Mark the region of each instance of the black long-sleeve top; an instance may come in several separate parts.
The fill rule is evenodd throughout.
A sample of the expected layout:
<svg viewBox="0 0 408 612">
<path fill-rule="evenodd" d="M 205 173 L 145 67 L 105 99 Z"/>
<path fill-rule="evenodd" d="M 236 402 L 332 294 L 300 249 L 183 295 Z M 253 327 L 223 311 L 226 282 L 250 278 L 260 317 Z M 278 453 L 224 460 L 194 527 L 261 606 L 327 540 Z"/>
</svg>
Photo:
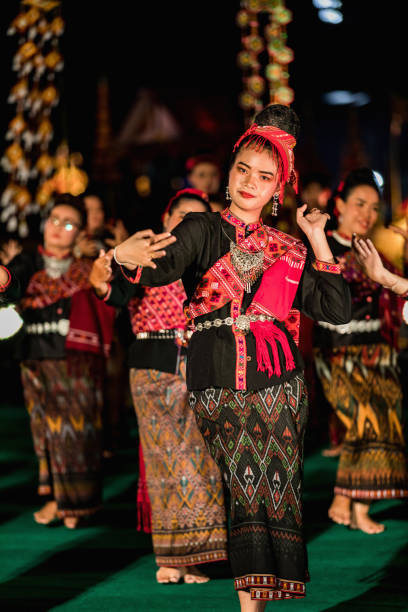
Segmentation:
<svg viewBox="0 0 408 612">
<path fill-rule="evenodd" d="M 128 365 L 130 368 L 145 369 L 154 369 L 163 372 L 175 374 L 179 372 L 180 357 L 186 355 L 186 349 L 176 344 L 174 339 L 135 339 L 128 348 Z M 119 270 L 110 284 L 110 290 L 109 297 L 105 300 L 107 304 L 116 307 L 126 307 L 133 298 L 138 298 L 143 301 L 145 291 L 143 287 L 129 283 Z M 170 325 L 167 329 L 171 329 Z"/>
<path fill-rule="evenodd" d="M 351 321 L 355 331 L 351 331 L 346 327 L 337 329 L 330 329 L 324 326 L 317 324 L 314 329 L 313 340 L 315 346 L 327 349 L 343 346 L 376 344 L 385 342 L 384 335 L 384 314 L 381 303 L 385 291 L 382 286 L 370 280 L 364 273 L 356 261 L 351 250 L 351 243 L 335 232 L 328 232 L 327 239 L 333 254 L 340 261 L 344 260 L 344 266 L 343 275 L 348 283 L 351 296 Z M 393 314 L 392 310 L 394 306 L 389 298 L 385 302 L 390 320 Z M 390 267 L 389 263 L 384 261 L 385 266 Z M 362 324 L 360 329 L 358 323 Z"/>
<path fill-rule="evenodd" d="M 155 261 L 157 269 L 144 268 L 139 279 L 140 285 L 157 286 L 171 283 L 181 277 L 189 303 L 199 282 L 208 269 L 229 251 L 231 241 L 237 242 L 238 236 L 245 228 L 245 236 L 249 236 L 258 225 L 245 226 L 243 222 L 235 218 L 233 224 L 217 213 L 191 213 L 172 231 L 178 240 L 166 248 L 166 256 Z M 229 326 L 223 325 L 194 333 L 189 343 L 187 361 L 187 384 L 190 391 L 212 387 L 236 388 L 236 368 L 237 360 L 235 339 Z M 351 306 L 348 286 L 340 274 L 317 271 L 312 265 L 312 258 L 308 256 L 293 305 L 311 318 L 337 324 L 347 323 L 350 318 Z M 302 358 L 291 335 L 282 322 L 274 322 L 286 334 L 295 362 L 295 369 L 287 371 L 283 352 L 278 343 L 281 376 L 271 375 L 257 370 L 255 338 L 250 331 L 245 337 L 247 361 L 246 376 L 246 390 L 260 389 L 284 382 L 299 374 L 303 368 Z M 230 316 L 230 308 L 227 304 L 218 309 L 195 319 L 196 323 Z M 261 282 L 260 278 L 252 286 L 251 293 L 244 294 L 241 312 L 246 312 Z M 125 275 L 133 280 L 137 273 L 124 270 Z"/>
</svg>

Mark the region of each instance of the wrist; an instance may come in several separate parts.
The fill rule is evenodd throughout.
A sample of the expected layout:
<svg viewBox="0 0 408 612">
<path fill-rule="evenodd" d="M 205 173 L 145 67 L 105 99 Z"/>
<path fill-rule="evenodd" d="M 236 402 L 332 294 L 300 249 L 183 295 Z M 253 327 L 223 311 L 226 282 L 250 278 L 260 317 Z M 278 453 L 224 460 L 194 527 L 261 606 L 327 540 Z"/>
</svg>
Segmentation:
<svg viewBox="0 0 408 612">
<path fill-rule="evenodd" d="M 102 298 L 106 296 L 108 294 L 110 286 L 108 282 L 103 282 L 96 285 L 94 285 L 94 290 L 98 297 Z"/>
</svg>

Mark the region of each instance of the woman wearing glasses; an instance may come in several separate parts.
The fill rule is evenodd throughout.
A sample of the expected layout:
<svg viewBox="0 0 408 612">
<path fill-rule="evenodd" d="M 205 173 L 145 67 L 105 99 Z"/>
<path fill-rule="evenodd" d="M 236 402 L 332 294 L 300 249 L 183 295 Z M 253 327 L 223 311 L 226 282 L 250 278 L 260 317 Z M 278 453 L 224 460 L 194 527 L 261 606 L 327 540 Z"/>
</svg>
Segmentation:
<svg viewBox="0 0 408 612">
<path fill-rule="evenodd" d="M 62 519 L 66 527 L 75 529 L 80 518 L 94 513 L 101 504 L 101 437 L 102 383 L 104 357 L 109 349 L 112 331 L 114 310 L 95 298 L 88 282 L 91 260 L 73 258 L 72 250 L 84 221 L 82 199 L 65 194 L 58 197 L 44 227 L 44 246 L 33 256 L 23 252 L 16 255 L 5 267 L 0 266 L 0 302 L 18 302 L 24 317 L 26 334 L 20 354 L 24 396 L 29 415 L 34 447 L 39 463 L 39 494 L 44 497 L 45 505 L 33 515 L 37 523 L 48 524 L 57 519 Z"/>
</svg>

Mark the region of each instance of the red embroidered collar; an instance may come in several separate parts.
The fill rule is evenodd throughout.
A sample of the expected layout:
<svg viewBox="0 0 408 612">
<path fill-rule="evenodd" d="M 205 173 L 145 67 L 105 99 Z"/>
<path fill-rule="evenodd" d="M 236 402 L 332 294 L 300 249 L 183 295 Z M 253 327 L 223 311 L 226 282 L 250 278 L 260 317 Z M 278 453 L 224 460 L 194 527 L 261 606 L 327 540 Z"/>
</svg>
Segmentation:
<svg viewBox="0 0 408 612">
<path fill-rule="evenodd" d="M 235 216 L 233 214 L 228 207 L 221 213 L 222 218 L 230 224 L 243 229 L 247 229 L 249 231 L 253 231 L 257 229 L 263 225 L 261 218 L 257 223 L 247 224 L 243 221 L 239 219 Z"/>
<path fill-rule="evenodd" d="M 72 258 L 72 253 L 71 251 L 67 253 L 67 254 L 60 258 L 58 258 L 55 254 L 51 253 L 45 249 L 42 245 L 38 245 L 38 251 L 40 254 L 50 258 L 58 259 L 62 260 L 70 258 Z"/>
</svg>

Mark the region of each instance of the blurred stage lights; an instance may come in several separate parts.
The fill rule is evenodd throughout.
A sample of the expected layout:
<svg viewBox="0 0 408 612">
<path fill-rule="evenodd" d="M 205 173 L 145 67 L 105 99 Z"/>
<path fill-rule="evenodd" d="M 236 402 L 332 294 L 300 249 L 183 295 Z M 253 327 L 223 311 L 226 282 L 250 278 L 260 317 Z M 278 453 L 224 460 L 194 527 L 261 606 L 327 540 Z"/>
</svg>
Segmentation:
<svg viewBox="0 0 408 612">
<path fill-rule="evenodd" d="M 315 8 L 320 9 L 336 9 L 341 8 L 342 4 L 343 3 L 339 0 L 312 0 L 315 7 Z"/>
<path fill-rule="evenodd" d="M 11 305 L 4 307 L 0 308 L 0 340 L 5 340 L 10 338 L 16 334 L 21 328 L 23 324 L 23 321 L 13 305 Z"/>
<path fill-rule="evenodd" d="M 322 98 L 324 103 L 328 105 L 337 106 L 348 105 L 356 107 L 364 106 L 370 103 L 370 98 L 367 93 L 362 92 L 358 92 L 354 93 L 346 90 L 336 90 L 323 94 Z"/>
<path fill-rule="evenodd" d="M 343 20 L 343 16 L 341 12 L 337 10 L 333 9 L 323 9 L 318 11 L 318 16 L 320 20 L 326 23 L 335 24 L 335 25 L 340 24 Z"/>
<path fill-rule="evenodd" d="M 373 170 L 373 172 L 374 178 L 380 190 L 384 185 L 384 179 L 380 172 Z"/>
</svg>

